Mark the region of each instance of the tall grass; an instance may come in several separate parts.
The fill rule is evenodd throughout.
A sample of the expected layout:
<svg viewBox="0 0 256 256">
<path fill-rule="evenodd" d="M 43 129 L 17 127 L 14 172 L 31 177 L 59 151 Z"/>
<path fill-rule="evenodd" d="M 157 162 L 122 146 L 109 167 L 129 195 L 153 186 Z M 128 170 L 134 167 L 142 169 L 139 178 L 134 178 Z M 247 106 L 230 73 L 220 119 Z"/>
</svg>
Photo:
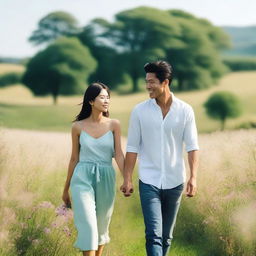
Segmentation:
<svg viewBox="0 0 256 256">
<path fill-rule="evenodd" d="M 256 254 L 256 220 L 255 216 L 256 208 L 255 200 L 256 196 L 256 131 L 241 131 L 232 132 L 216 133 L 200 136 L 201 152 L 200 168 L 198 180 L 199 192 L 195 199 L 191 200 L 187 198 L 184 199 L 178 222 L 177 235 L 179 239 L 187 244 L 200 244 L 202 251 L 199 255 L 241 255 L 252 256 Z"/>
<path fill-rule="evenodd" d="M 27 255 L 82 255 L 72 247 L 76 234 L 70 214 L 61 214 L 61 195 L 65 179 L 71 146 L 70 141 L 70 135 L 66 133 L 40 132 L 1 129 L 0 146 L 0 256 Z M 183 198 L 182 204 L 174 235 L 173 247 L 170 256 L 232 256 L 252 256 L 256 254 L 256 221 L 255 217 L 256 179 L 256 131 L 251 130 L 230 132 L 218 132 L 206 135 L 200 135 L 201 157 L 198 179 L 198 195 L 194 198 Z M 124 198 L 117 189 L 122 182 L 118 174 L 116 203 L 110 230 L 112 242 L 106 246 L 105 256 L 145 256 L 144 243 L 144 228 L 138 194 L 137 184 L 135 181 L 135 194 L 130 198 Z"/>
</svg>

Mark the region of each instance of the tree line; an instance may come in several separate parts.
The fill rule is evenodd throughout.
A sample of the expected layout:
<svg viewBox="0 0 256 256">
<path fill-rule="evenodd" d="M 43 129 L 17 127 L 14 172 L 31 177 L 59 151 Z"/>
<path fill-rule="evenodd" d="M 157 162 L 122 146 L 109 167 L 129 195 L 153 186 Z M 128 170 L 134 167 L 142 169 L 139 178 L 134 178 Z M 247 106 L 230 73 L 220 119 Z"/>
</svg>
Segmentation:
<svg viewBox="0 0 256 256">
<path fill-rule="evenodd" d="M 122 84 L 132 82 L 131 92 L 137 92 L 139 88 L 139 82 L 144 76 L 143 65 L 147 62 L 163 59 L 171 63 L 174 68 L 174 76 L 173 89 L 180 90 L 190 90 L 207 88 L 215 84 L 222 75 L 226 72 L 227 68 L 221 59 L 220 52 L 230 46 L 229 36 L 220 28 L 213 25 L 207 20 L 198 18 L 186 12 L 179 10 L 164 10 L 148 7 L 139 7 L 117 13 L 113 22 L 98 18 L 91 21 L 85 27 L 79 27 L 76 19 L 67 12 L 53 12 L 42 18 L 38 23 L 38 27 L 28 39 L 33 45 L 40 45 L 45 48 L 29 60 L 26 71 L 22 79 L 23 83 L 31 89 L 35 95 L 42 95 L 51 94 L 56 102 L 58 94 L 66 95 L 78 93 L 84 90 L 84 84 L 96 81 L 101 81 L 107 84 L 111 89 L 115 89 Z"/>
</svg>

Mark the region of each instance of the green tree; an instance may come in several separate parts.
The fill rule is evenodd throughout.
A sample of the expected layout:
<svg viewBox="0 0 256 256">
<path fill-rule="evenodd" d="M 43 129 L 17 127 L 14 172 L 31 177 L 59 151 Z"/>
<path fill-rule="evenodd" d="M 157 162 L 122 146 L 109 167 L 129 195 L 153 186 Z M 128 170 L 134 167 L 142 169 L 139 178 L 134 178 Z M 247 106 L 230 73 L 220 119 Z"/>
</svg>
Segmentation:
<svg viewBox="0 0 256 256">
<path fill-rule="evenodd" d="M 167 51 L 167 60 L 174 65 L 175 77 L 177 79 L 178 91 L 186 90 L 207 88 L 216 83 L 217 81 L 227 70 L 220 57 L 219 51 L 228 47 L 230 42 L 228 36 L 219 28 L 212 25 L 206 20 L 197 18 L 190 14 L 179 10 L 170 10 L 168 12 L 172 18 L 179 24 L 180 30 L 179 40 L 183 43 L 178 45 L 178 47 L 170 45 L 169 49 Z"/>
<path fill-rule="evenodd" d="M 56 104 L 58 95 L 69 95 L 79 93 L 84 90 L 84 84 L 86 79 L 91 72 L 93 72 L 96 67 L 96 62 L 87 48 L 83 46 L 77 38 L 63 38 L 65 37 L 59 39 L 44 50 L 35 55 L 29 62 L 25 73 L 22 80 L 25 85 L 32 90 L 35 95 L 41 96 L 49 94 L 53 95 L 54 103 Z"/>
<path fill-rule="evenodd" d="M 98 65 L 94 72 L 90 74 L 89 79 L 88 77 L 89 82 L 102 81 L 112 89 L 115 89 L 119 84 L 124 83 L 124 71 L 122 59 L 122 56 L 120 56 L 115 48 L 111 47 L 104 42 L 104 43 L 98 38 L 99 34 L 98 27 L 99 19 L 95 19 L 90 22 L 87 26 L 83 28 L 82 32 L 77 36 L 83 44 L 90 49 L 90 51 L 93 56 L 97 61 Z"/>
<path fill-rule="evenodd" d="M 29 38 L 29 41 L 35 45 L 47 44 L 52 42 L 56 40 L 58 38 L 62 36 L 72 36 L 78 33 L 79 32 L 78 23 L 76 19 L 70 14 L 66 12 L 63 12 L 59 11 L 57 12 L 53 12 L 49 14 L 42 18 L 39 22 L 38 27 L 32 34 Z"/>
<path fill-rule="evenodd" d="M 103 74 L 108 74 L 109 78 L 117 76 L 112 74 L 115 72 L 122 77 L 126 73 L 132 78 L 132 92 L 138 91 L 138 80 L 144 76 L 143 66 L 146 62 L 155 61 L 159 59 L 167 59 L 174 67 L 175 75 L 179 90 L 184 90 L 206 88 L 216 83 L 216 82 L 226 70 L 225 66 L 222 62 L 219 53 L 219 51 L 229 46 L 229 41 L 228 37 L 221 29 L 214 26 L 206 20 L 197 18 L 190 14 L 182 11 L 177 10 L 165 11 L 154 8 L 144 7 L 139 7 L 116 14 L 114 23 L 110 23 L 102 19 L 95 19 L 92 26 L 94 33 L 90 36 L 89 30 L 83 32 L 80 38 L 83 43 L 89 47 L 95 57 L 100 63 L 94 77 L 102 77 Z M 91 42 L 95 43 L 93 47 L 89 46 Z"/>
<path fill-rule="evenodd" d="M 99 33 L 97 37 L 100 42 L 116 50 L 120 57 L 119 60 L 122 70 L 129 74 L 132 80 L 132 91 L 134 92 L 138 91 L 138 79 L 144 76 L 143 66 L 146 62 L 153 61 L 165 57 L 165 50 L 171 45 L 175 45 L 178 43 L 177 36 L 179 32 L 178 24 L 171 20 L 170 16 L 167 12 L 155 8 L 143 7 L 137 8 L 121 12 L 115 15 L 115 21 L 111 23 L 101 19 L 96 20 Z"/>
<path fill-rule="evenodd" d="M 229 92 L 223 91 L 222 92 L 218 92 L 211 95 L 205 103 L 204 106 L 206 109 L 207 113 L 211 118 L 220 120 L 221 122 L 221 130 L 224 130 L 225 124 L 227 118 L 233 118 L 238 117 L 241 113 L 241 106 L 238 98 L 233 94 Z"/>
</svg>

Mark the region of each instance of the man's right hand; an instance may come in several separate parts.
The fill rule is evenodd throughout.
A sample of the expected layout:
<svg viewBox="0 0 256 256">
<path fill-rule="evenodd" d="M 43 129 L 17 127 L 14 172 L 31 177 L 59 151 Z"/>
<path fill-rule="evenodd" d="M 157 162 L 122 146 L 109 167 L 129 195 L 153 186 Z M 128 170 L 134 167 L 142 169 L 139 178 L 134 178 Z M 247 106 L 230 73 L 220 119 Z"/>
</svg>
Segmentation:
<svg viewBox="0 0 256 256">
<path fill-rule="evenodd" d="M 127 197 L 131 196 L 131 195 L 133 192 L 134 191 L 132 182 L 130 180 L 129 182 L 125 181 L 124 182 L 123 184 L 120 188 L 121 192 L 123 192 L 124 196 Z"/>
</svg>

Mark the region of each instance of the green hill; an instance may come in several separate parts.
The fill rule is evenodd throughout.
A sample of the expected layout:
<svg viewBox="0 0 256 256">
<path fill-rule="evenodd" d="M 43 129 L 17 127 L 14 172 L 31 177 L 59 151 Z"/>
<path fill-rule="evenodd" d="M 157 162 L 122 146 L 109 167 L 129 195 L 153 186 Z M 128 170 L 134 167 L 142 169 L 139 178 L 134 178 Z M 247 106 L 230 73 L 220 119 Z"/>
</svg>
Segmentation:
<svg viewBox="0 0 256 256">
<path fill-rule="evenodd" d="M 230 36 L 232 43 L 232 48 L 224 52 L 224 55 L 241 56 L 256 56 L 256 26 L 238 27 L 228 26 L 224 26 L 223 29 Z"/>
</svg>

